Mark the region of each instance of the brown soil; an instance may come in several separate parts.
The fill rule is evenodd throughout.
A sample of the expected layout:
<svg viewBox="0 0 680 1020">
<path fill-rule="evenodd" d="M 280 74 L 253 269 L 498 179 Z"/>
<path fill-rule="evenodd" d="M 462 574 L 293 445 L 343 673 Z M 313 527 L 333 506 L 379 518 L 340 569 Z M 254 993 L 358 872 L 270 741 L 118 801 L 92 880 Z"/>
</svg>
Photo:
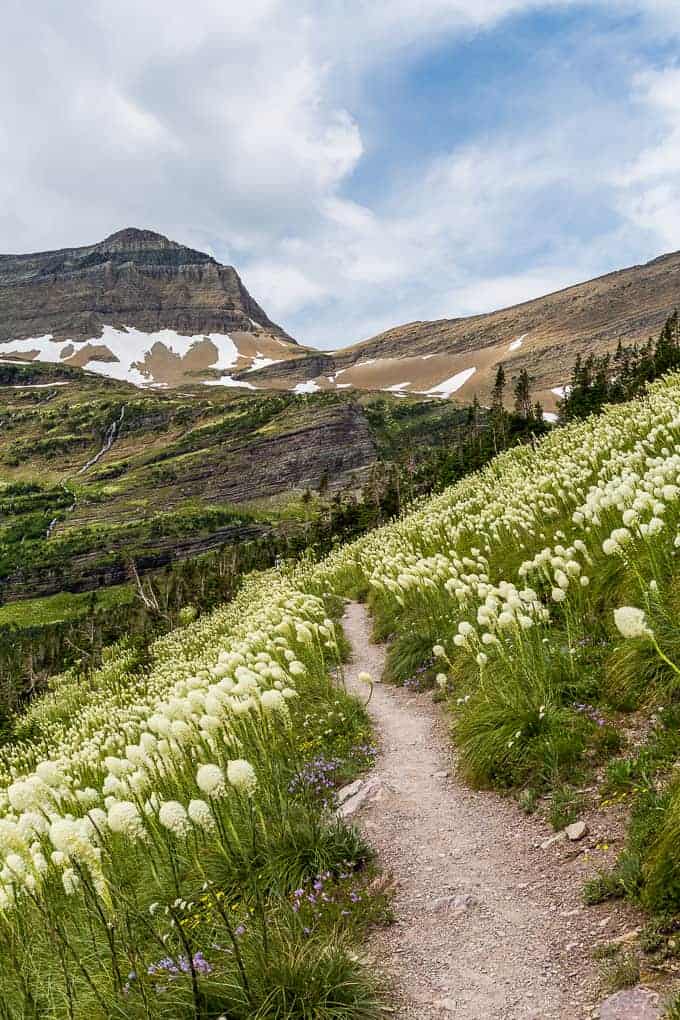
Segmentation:
<svg viewBox="0 0 680 1020">
<path fill-rule="evenodd" d="M 456 776 L 453 750 L 443 715 L 430 696 L 376 683 L 368 703 L 381 749 L 370 781 L 376 789 L 358 813 L 359 823 L 396 882 L 395 924 L 378 932 L 369 952 L 394 985 L 398 1017 L 425 1020 L 454 1016 L 471 1020 L 547 1020 L 598 1016 L 596 1003 L 602 996 L 599 968 L 592 958 L 593 947 L 630 931 L 636 920 L 624 903 L 585 907 L 582 901 L 583 876 L 596 870 L 599 835 L 574 845 L 562 840 L 543 850 L 540 844 L 553 834 L 541 820 L 523 815 L 514 801 L 490 792 L 469 790 Z M 362 605 L 348 604 L 343 623 L 353 654 L 344 679 L 348 690 L 366 700 L 372 689 L 357 677 L 362 670 L 379 680 L 384 667 L 385 647 L 370 643 L 370 618 Z"/>
</svg>

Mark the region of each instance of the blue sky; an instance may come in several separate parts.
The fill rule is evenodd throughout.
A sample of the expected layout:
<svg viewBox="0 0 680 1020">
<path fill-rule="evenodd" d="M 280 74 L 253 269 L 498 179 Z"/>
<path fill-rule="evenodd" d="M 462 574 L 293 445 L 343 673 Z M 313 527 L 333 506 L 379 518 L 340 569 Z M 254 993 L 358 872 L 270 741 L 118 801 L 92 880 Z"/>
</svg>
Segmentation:
<svg viewBox="0 0 680 1020">
<path fill-rule="evenodd" d="M 426 0 L 380 4 L 366 0 L 251 0 L 243 5 L 211 0 L 93 0 L 87 7 L 42 0 L 32 6 L 10 0 L 0 47 L 0 146 L 11 155 L 0 166 L 0 251 L 22 251 L 89 243 L 128 224 L 153 228 L 233 263 L 264 308 L 302 342 L 333 349 L 408 320 L 475 314 L 528 298 L 680 247 L 680 17 L 675 0 Z"/>
</svg>

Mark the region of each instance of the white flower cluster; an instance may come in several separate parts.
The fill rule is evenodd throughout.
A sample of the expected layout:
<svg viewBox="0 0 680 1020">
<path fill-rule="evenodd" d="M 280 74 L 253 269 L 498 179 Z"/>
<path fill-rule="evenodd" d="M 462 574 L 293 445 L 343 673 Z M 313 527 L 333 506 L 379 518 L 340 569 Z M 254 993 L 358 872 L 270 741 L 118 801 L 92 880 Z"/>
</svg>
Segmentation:
<svg viewBox="0 0 680 1020">
<path fill-rule="evenodd" d="M 622 636 L 628 639 L 645 638 L 653 638 L 653 632 L 647 622 L 645 614 L 643 610 L 634 607 L 624 606 L 615 610 L 614 615 L 615 623 Z"/>
<path fill-rule="evenodd" d="M 680 381 L 677 376 L 652 385 L 645 399 L 610 409 L 604 414 L 553 432 L 536 447 L 522 447 L 502 454 L 481 472 L 462 481 L 408 515 L 336 552 L 307 575 L 308 590 L 336 590 L 339 594 L 368 582 L 375 602 L 393 619 L 445 619 L 452 647 L 433 647 L 435 661 L 457 653 L 470 654 L 482 670 L 493 654 L 517 663 L 524 643 L 549 642 L 552 606 L 573 620 L 579 620 L 594 576 L 617 567 L 617 560 L 639 580 L 641 590 L 655 594 L 680 543 Z"/>
<path fill-rule="evenodd" d="M 51 725 L 47 719 L 37 746 L 47 757 L 36 762 L 35 749 L 19 745 L 4 755 L 0 794 L 0 909 L 11 909 L 24 890 L 34 894 L 52 868 L 59 871 L 64 889 L 70 895 L 79 891 L 83 874 L 106 904 L 109 899 L 102 850 L 115 857 L 128 844 L 143 844 L 153 853 L 155 827 L 176 839 L 185 839 L 195 828 L 205 834 L 215 831 L 214 804 L 229 795 L 250 798 L 257 793 L 258 779 L 253 765 L 239 754 L 238 721 L 248 716 L 255 728 L 274 718 L 290 724 L 289 701 L 299 696 L 296 687 L 313 661 L 323 667 L 324 655 L 337 659 L 334 623 L 326 617 L 323 602 L 296 589 L 289 580 L 269 578 L 249 583 L 233 605 L 157 641 L 153 649 L 154 667 L 144 678 L 106 662 L 89 697 L 84 699 L 69 721 Z M 101 688 L 108 696 L 102 705 Z"/>
</svg>

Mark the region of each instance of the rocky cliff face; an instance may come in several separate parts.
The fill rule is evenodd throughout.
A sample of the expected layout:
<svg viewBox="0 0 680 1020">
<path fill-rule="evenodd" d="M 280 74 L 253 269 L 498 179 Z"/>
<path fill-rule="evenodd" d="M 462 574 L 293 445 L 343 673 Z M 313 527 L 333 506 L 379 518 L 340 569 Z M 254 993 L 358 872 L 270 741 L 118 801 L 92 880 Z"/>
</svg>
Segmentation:
<svg viewBox="0 0 680 1020">
<path fill-rule="evenodd" d="M 273 322 L 247 292 L 234 268 L 221 265 L 212 257 L 176 243 L 159 234 L 147 230 L 125 229 L 92 246 L 29 255 L 0 255 L 0 342 L 50 334 L 56 339 L 84 340 L 100 337 L 104 325 L 122 328 L 131 326 L 150 333 L 167 328 L 188 336 L 235 331 L 253 332 L 254 324 L 291 343 L 295 342 Z"/>
<path fill-rule="evenodd" d="M 129 228 L 116 233 L 95 245 L 27 255 L 0 255 L 0 357 L 60 361 L 140 384 L 174 385 L 185 381 L 219 381 L 225 369 L 241 371 L 300 353 L 295 341 L 270 319 L 245 288 L 236 271 L 204 253 L 190 249 L 154 232 Z"/>
<path fill-rule="evenodd" d="M 0 522 L 7 527 L 0 534 L 0 603 L 68 591 L 80 592 L 128 581 L 130 555 L 142 573 L 228 545 L 296 533 L 307 526 L 298 509 L 304 492 L 325 493 L 326 506 L 335 491 L 358 494 L 379 462 L 378 431 L 360 403 L 350 397 L 324 396 L 296 398 L 290 394 L 237 394 L 214 387 L 185 395 L 181 390 L 141 391 L 133 386 L 50 365 L 17 366 L 0 364 L 0 478 Z M 7 486 L 35 479 L 34 492 L 7 495 Z M 305 512 L 311 522 L 321 513 L 314 496 Z"/>
</svg>

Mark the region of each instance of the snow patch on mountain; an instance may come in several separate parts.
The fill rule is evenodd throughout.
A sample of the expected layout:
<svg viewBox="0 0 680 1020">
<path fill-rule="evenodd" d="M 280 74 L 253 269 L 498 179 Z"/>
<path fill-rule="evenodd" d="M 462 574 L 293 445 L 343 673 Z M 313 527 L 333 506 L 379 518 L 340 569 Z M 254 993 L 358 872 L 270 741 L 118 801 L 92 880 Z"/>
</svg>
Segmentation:
<svg viewBox="0 0 680 1020">
<path fill-rule="evenodd" d="M 234 379 L 231 375 L 226 374 L 215 380 L 204 380 L 203 384 L 207 386 L 220 386 L 238 388 L 245 388 L 255 390 L 260 388 L 246 381 Z"/>
<path fill-rule="evenodd" d="M 55 381 L 50 383 L 20 384 L 11 385 L 10 388 L 19 390 L 51 388 L 53 387 L 69 385 L 69 381 Z"/>
<path fill-rule="evenodd" d="M 51 363 L 68 363 L 73 356 L 88 346 L 105 348 L 115 360 L 109 361 L 91 358 L 84 367 L 88 371 L 140 386 L 155 385 L 147 362 L 157 346 L 183 359 L 195 348 L 208 342 L 215 348 L 215 357 L 206 361 L 210 369 L 227 370 L 235 365 L 239 357 L 239 349 L 228 334 L 183 335 L 174 330 L 165 329 L 150 333 L 140 331 L 133 327 L 119 328 L 105 325 L 101 336 L 79 341 L 68 339 L 55 341 L 52 334 L 0 342 L 0 361 L 4 352 L 16 355 L 36 356 L 35 360 Z M 260 356 L 260 367 L 273 362 Z"/>
<path fill-rule="evenodd" d="M 472 376 L 476 371 L 476 367 L 471 367 L 460 372 L 425 391 L 423 395 L 438 396 L 447 398 L 462 387 Z"/>
<path fill-rule="evenodd" d="M 250 367 L 247 371 L 251 372 L 275 364 L 280 363 L 282 359 L 274 359 L 263 356 L 260 352 L 256 352 L 255 356 Z"/>
</svg>

